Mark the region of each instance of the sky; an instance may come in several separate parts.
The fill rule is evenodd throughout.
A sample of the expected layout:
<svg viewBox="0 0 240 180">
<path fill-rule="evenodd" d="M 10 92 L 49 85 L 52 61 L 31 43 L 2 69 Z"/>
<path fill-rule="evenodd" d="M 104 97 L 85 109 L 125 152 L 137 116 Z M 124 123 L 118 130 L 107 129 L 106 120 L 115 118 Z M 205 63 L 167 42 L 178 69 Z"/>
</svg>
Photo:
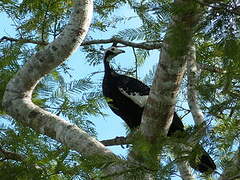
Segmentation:
<svg viewBox="0 0 240 180">
<path fill-rule="evenodd" d="M 126 131 L 123 124 L 123 120 L 122 120 L 117 116 L 108 108 L 103 111 L 109 116 L 105 117 L 100 116 L 96 117 L 89 117 L 95 125 L 99 140 L 111 139 L 117 136 L 126 136 Z M 68 64 L 72 69 L 72 76 L 73 76 L 71 80 L 77 80 L 85 77 L 91 73 L 97 71 L 103 71 L 103 64 L 93 67 L 88 65 L 85 60 L 85 55 L 78 49 L 69 59 Z M 140 25 L 140 21 L 135 18 L 124 24 L 119 24 L 117 29 L 112 29 L 106 32 L 95 31 L 92 35 L 95 39 L 106 39 L 110 38 L 120 30 L 129 27 L 137 27 Z M 153 65 L 157 64 L 159 57 L 159 51 L 155 50 L 150 52 L 150 56 L 149 56 L 144 64 L 138 70 L 138 74 L 142 80 L 147 73 L 152 69 Z M 132 48 L 127 47 L 123 48 L 127 53 L 119 55 L 115 58 L 115 62 L 119 63 L 123 67 L 134 67 L 134 56 L 132 52 Z M 4 14 L 0 13 L 1 22 L 0 31 L 0 38 L 3 36 L 15 37 L 14 29 L 11 25 L 10 19 Z M 120 146 L 113 146 L 109 147 L 114 153 L 125 156 L 127 151 Z M 115 13 L 123 13 L 127 16 L 135 16 L 134 12 L 127 8 L 122 8 Z M 95 80 L 101 82 L 103 77 L 103 73 L 94 76 Z M 103 46 L 106 48 L 112 45 L 108 44 Z M 181 178 L 173 178 L 172 179 L 176 180 Z"/>
</svg>

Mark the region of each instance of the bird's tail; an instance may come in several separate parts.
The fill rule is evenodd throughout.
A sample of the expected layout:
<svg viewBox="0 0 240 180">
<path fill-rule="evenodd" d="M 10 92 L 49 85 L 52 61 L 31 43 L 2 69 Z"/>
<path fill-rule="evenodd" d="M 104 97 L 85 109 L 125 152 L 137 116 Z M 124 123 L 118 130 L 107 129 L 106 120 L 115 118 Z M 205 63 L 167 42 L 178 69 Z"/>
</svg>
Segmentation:
<svg viewBox="0 0 240 180">
<path fill-rule="evenodd" d="M 202 173 L 204 173 L 209 174 L 214 172 L 216 168 L 216 166 L 213 160 L 210 156 L 204 149 L 201 145 L 197 144 L 192 150 L 191 156 L 189 162 L 190 166 L 194 169 L 200 171 Z"/>
</svg>

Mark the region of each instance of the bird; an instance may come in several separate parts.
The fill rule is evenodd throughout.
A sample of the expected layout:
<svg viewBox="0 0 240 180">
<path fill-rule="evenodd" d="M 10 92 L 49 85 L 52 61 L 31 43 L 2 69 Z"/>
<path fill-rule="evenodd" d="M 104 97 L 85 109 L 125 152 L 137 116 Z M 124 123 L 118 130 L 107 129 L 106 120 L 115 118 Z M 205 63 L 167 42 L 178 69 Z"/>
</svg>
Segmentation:
<svg viewBox="0 0 240 180">
<path fill-rule="evenodd" d="M 105 98 L 111 110 L 117 115 L 123 119 L 131 131 L 139 127 L 140 126 L 143 112 L 150 90 L 148 86 L 139 80 L 125 75 L 120 74 L 114 71 L 109 62 L 116 56 L 126 52 L 114 46 L 105 49 L 103 58 L 104 70 L 104 75 L 102 83 L 102 91 Z M 194 158 L 190 164 L 193 168 L 201 172 L 212 172 L 217 168 L 214 162 L 205 150 L 202 147 L 202 154 L 200 158 L 200 162 L 195 162 Z M 167 136 L 173 136 L 177 131 L 184 132 L 184 125 L 179 117 L 175 111 L 174 113 L 172 123 L 169 128 Z"/>
</svg>

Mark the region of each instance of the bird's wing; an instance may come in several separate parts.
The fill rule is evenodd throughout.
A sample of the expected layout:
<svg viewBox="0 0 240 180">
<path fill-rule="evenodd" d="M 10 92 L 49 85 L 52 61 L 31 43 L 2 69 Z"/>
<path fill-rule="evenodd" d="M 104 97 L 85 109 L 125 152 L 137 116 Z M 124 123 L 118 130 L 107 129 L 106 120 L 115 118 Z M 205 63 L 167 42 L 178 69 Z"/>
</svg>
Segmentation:
<svg viewBox="0 0 240 180">
<path fill-rule="evenodd" d="M 145 107 L 143 106 L 145 105 L 149 94 L 150 88 L 142 82 L 134 78 L 129 77 L 127 76 L 121 75 L 121 79 L 120 77 L 118 83 L 118 88 L 121 93 L 132 100 L 133 102 L 141 107 Z"/>
</svg>

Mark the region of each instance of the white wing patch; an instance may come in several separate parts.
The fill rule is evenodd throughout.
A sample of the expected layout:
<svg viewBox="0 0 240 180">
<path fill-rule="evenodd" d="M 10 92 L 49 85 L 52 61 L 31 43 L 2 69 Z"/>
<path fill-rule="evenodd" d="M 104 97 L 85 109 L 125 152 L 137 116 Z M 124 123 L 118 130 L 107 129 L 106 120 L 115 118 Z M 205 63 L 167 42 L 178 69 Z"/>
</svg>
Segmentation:
<svg viewBox="0 0 240 180">
<path fill-rule="evenodd" d="M 148 97 L 148 95 L 139 95 L 139 93 L 135 92 L 130 93 L 130 94 L 125 91 L 124 90 L 123 88 L 119 88 L 120 92 L 124 95 L 132 100 L 133 102 L 141 107 L 144 107 L 147 101 Z"/>
</svg>

